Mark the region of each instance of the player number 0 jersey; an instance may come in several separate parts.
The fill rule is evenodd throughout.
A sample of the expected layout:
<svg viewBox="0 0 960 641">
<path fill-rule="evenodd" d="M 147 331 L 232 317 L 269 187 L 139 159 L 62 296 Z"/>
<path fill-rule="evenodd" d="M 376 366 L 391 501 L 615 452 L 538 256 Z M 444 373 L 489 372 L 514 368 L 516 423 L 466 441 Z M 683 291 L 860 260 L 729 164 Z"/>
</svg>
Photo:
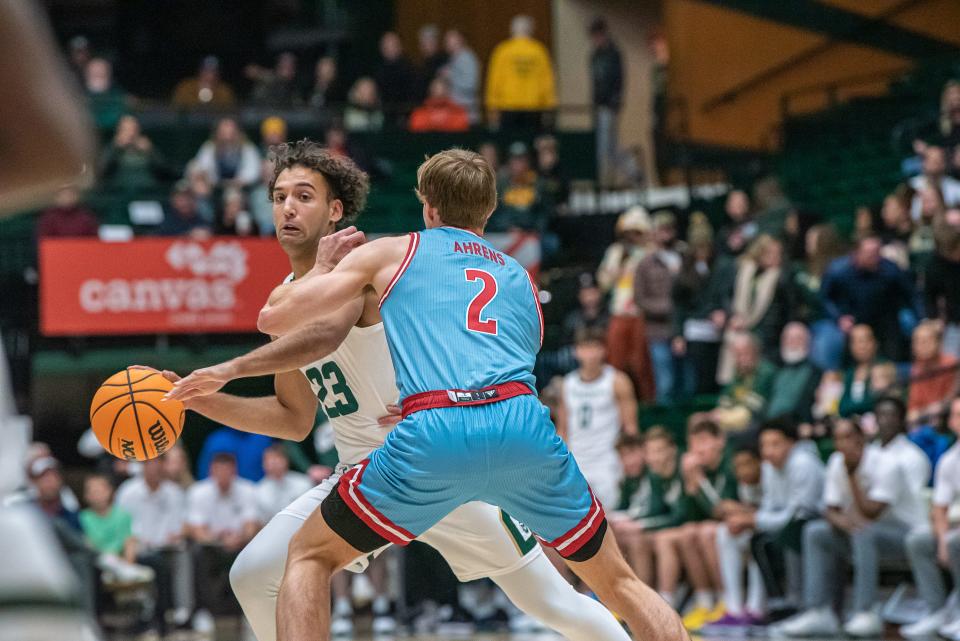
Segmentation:
<svg viewBox="0 0 960 641">
<path fill-rule="evenodd" d="M 612 463 L 619 468 L 615 447 L 621 428 L 621 422 L 614 389 L 615 369 L 607 364 L 599 378 L 593 381 L 583 381 L 576 370 L 566 375 L 563 382 L 563 399 L 567 412 L 567 439 L 570 449 L 580 466 L 589 468 L 595 465 L 608 465 Z"/>
</svg>

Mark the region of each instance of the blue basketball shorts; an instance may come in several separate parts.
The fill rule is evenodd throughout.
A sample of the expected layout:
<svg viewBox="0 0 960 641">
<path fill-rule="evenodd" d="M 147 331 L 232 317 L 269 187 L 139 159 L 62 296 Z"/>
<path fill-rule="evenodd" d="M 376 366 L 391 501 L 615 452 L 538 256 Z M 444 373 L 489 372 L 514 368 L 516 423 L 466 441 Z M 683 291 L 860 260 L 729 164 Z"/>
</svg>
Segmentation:
<svg viewBox="0 0 960 641">
<path fill-rule="evenodd" d="M 356 528 L 337 526 L 344 507 L 323 505 L 325 521 L 350 544 L 360 550 L 385 541 L 404 546 L 431 527 L 458 506 L 471 501 L 482 501 L 502 508 L 530 528 L 545 545 L 555 548 L 562 556 L 578 561 L 577 554 L 587 543 L 594 554 L 606 528 L 604 511 L 550 420 L 548 411 L 534 395 L 528 393 L 494 402 L 426 409 L 409 414 L 391 432 L 382 446 L 341 478 L 336 498 L 361 522 L 372 531 L 355 536 Z"/>
</svg>

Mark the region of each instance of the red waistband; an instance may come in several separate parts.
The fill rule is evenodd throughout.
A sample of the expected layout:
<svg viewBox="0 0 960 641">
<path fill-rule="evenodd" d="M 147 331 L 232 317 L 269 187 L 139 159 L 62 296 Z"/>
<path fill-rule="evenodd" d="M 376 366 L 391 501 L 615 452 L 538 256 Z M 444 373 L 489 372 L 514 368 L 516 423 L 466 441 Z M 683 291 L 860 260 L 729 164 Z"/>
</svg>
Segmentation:
<svg viewBox="0 0 960 641">
<path fill-rule="evenodd" d="M 402 403 L 402 417 L 404 418 L 413 413 L 424 410 L 438 408 L 483 405 L 493 403 L 519 396 L 533 393 L 529 386 L 523 383 L 513 381 L 476 390 L 442 390 L 423 392 L 406 397 Z"/>
</svg>

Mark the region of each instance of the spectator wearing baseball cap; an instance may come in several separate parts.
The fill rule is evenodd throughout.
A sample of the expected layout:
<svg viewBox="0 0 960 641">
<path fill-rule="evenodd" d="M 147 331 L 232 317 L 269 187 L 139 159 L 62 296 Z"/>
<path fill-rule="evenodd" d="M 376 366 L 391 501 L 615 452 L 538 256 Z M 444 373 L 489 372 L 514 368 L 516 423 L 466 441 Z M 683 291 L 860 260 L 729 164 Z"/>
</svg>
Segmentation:
<svg viewBox="0 0 960 641">
<path fill-rule="evenodd" d="M 28 466 L 28 474 L 32 492 L 36 503 L 40 510 L 51 519 L 58 520 L 80 532 L 80 524 L 77 511 L 67 508 L 64 504 L 61 494 L 64 487 L 59 461 L 51 456 L 42 456 L 32 461 Z"/>
<path fill-rule="evenodd" d="M 229 86 L 220 79 L 220 60 L 213 55 L 204 57 L 199 67 L 197 75 L 183 80 L 176 87 L 173 98 L 174 106 L 180 108 L 192 108 L 205 107 L 223 109 L 232 107 L 236 102 L 235 94 Z"/>
<path fill-rule="evenodd" d="M 53 532 L 72 568 L 81 587 L 77 592 L 85 608 L 92 614 L 95 606 L 96 578 L 94 566 L 95 554 L 87 544 L 81 527 L 78 510 L 79 506 L 69 507 L 67 502 L 76 503 L 76 498 L 64 484 L 59 461 L 49 454 L 45 444 L 33 444 L 42 448 L 42 453 L 31 460 L 26 467 L 30 486 L 26 495 L 49 521 Z"/>
<path fill-rule="evenodd" d="M 616 225 L 617 238 L 606 250 L 597 273 L 597 280 L 602 291 L 610 293 L 610 318 L 607 342 L 608 360 L 611 365 L 630 375 L 639 398 L 644 401 L 652 401 L 655 395 L 655 387 L 649 350 L 646 339 L 646 332 L 644 319 L 635 302 L 635 277 L 638 265 L 646 254 L 646 235 L 651 229 L 650 216 L 646 209 L 638 205 L 630 208 L 619 216 Z"/>
</svg>

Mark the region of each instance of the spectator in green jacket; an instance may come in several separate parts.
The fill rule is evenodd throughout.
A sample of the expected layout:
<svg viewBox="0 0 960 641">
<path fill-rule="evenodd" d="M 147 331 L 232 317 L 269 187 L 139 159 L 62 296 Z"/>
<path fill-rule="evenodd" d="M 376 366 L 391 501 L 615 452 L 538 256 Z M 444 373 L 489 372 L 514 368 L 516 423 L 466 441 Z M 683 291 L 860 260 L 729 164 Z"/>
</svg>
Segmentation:
<svg viewBox="0 0 960 641">
<path fill-rule="evenodd" d="M 167 163 L 163 157 L 156 149 L 150 139 L 142 133 L 139 120 L 134 115 L 123 115 L 118 123 L 114 137 L 104 152 L 100 162 L 100 174 L 105 183 L 113 189 L 134 196 L 143 195 L 156 196 L 156 191 L 161 188 L 162 181 L 175 178 L 177 174 Z"/>
<path fill-rule="evenodd" d="M 629 507 L 631 498 L 638 490 L 643 480 L 645 468 L 644 447 L 644 440 L 640 435 L 623 433 L 619 438 L 616 445 L 617 452 L 620 459 L 623 475 L 620 484 L 620 496 L 617 511 L 626 511 Z"/>
<path fill-rule="evenodd" d="M 873 330 L 869 325 L 861 324 L 855 326 L 850 330 L 849 349 L 853 364 L 844 372 L 843 391 L 839 406 L 839 413 L 842 418 L 872 412 L 875 395 L 871 380 L 871 371 L 885 360 L 878 357 L 878 344 Z"/>
<path fill-rule="evenodd" d="M 127 107 L 127 98 L 125 92 L 114 83 L 112 66 L 110 62 L 102 58 L 93 58 L 87 64 L 84 70 L 84 86 L 85 92 L 94 122 L 97 128 L 109 130 L 116 126 Z"/>
<path fill-rule="evenodd" d="M 807 326 L 799 322 L 791 322 L 782 331 L 780 352 L 781 364 L 773 380 L 770 399 L 765 412 L 767 418 L 788 415 L 805 422 L 811 420 L 815 392 L 820 378 L 820 371 L 809 361 L 811 337 Z"/>
<path fill-rule="evenodd" d="M 644 435 L 644 453 L 647 469 L 637 491 L 631 497 L 626 511 L 611 515 L 610 524 L 632 567 L 644 583 L 655 585 L 664 599 L 673 606 L 682 567 L 678 549 L 679 529 L 687 520 L 687 503 L 683 491 L 683 482 L 680 471 L 677 445 L 668 431 L 662 427 L 652 427 Z"/>
<path fill-rule="evenodd" d="M 723 586 L 716 544 L 717 519 L 722 517 L 721 502 L 737 500 L 737 481 L 726 453 L 726 439 L 719 426 L 706 413 L 696 413 L 689 418 L 687 429 L 688 451 L 682 456 L 681 465 L 685 492 L 689 505 L 690 522 L 683 526 L 683 536 L 680 542 L 681 559 L 694 592 L 694 606 L 683 619 L 687 629 L 696 629 L 722 616 L 721 595 Z"/>
<path fill-rule="evenodd" d="M 729 433 L 745 431 L 765 415 L 765 411 L 773 389 L 776 367 L 761 357 L 759 342 L 752 334 L 741 333 L 732 338 L 730 345 L 735 371 L 733 380 L 723 388 L 719 399 L 718 407 L 711 412 L 711 418 L 718 423 L 723 430 Z"/>
</svg>

